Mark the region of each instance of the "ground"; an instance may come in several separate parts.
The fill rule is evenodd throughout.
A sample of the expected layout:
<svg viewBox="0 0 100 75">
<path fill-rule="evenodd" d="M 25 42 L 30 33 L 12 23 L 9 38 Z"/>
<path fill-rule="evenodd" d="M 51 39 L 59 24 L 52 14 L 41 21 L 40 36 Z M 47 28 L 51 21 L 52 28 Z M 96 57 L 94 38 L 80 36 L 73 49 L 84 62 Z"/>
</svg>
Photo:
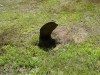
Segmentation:
<svg viewBox="0 0 100 75">
<path fill-rule="evenodd" d="M 99 75 L 100 73 L 100 1 L 98 0 L 0 0 L 0 75 Z M 75 37 L 70 43 L 61 44 L 55 48 L 50 49 L 46 50 L 40 48 L 35 44 L 38 42 L 39 34 L 39 30 L 43 25 L 51 20 L 55 20 L 58 25 L 61 26 L 65 26 L 69 31 L 68 35 Z M 82 36 L 86 35 L 90 36 L 84 40 L 86 41 L 76 42 L 79 37 L 77 37 L 78 33 L 82 35 Z M 85 34 L 83 29 L 82 31 L 82 33 L 79 33 L 82 25 L 84 29 L 84 27 L 87 29 Z M 76 35 L 73 33 L 77 33 Z M 61 30 L 57 29 L 59 30 L 58 32 Z M 88 32 L 89 34 L 86 33 Z M 53 37 L 56 38 L 58 37 Z"/>
</svg>

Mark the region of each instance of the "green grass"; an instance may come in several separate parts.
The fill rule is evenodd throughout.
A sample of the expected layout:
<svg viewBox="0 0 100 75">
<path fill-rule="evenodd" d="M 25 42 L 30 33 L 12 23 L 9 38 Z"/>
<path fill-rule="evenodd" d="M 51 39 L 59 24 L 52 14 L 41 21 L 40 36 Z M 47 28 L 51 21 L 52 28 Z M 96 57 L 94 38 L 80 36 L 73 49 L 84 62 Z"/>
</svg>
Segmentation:
<svg viewBox="0 0 100 75">
<path fill-rule="evenodd" d="M 48 0 L 50 1 L 43 0 L 39 0 L 42 2 L 34 1 L 36 2 L 29 0 L 30 1 L 24 0 L 21 3 L 20 0 L 19 0 L 15 2 L 13 1 L 8 3 L 3 0 L 0 0 L 0 4 L 3 5 L 0 10 L 0 37 L 5 39 L 0 39 L 0 75 L 25 75 L 74 75 L 99 75 L 100 73 L 100 34 L 99 32 L 94 34 L 86 41 L 78 44 L 73 42 L 69 44 L 65 44 L 63 45 L 58 49 L 50 49 L 47 51 L 44 50 L 35 45 L 36 42 L 38 42 L 39 34 L 39 30 L 43 24 L 44 25 L 47 21 L 54 20 L 60 25 L 68 26 L 69 27 L 76 26 L 82 23 L 82 24 L 87 26 L 96 31 L 97 30 L 95 29 L 100 27 L 99 14 L 100 16 L 100 6 L 99 8 L 100 3 L 91 3 L 83 1 L 83 2 L 74 2 L 67 4 L 64 2 L 61 3 L 59 0 Z M 25 9 L 24 11 L 22 10 Z"/>
</svg>

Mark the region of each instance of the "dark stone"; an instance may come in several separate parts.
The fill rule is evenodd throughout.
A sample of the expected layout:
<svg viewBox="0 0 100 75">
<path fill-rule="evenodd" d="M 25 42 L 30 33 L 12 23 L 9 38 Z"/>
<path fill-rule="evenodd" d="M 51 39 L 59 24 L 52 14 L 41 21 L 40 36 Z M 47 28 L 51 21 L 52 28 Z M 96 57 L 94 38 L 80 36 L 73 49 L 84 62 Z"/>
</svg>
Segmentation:
<svg viewBox="0 0 100 75">
<path fill-rule="evenodd" d="M 50 47 L 54 47 L 55 45 L 55 41 L 56 40 L 52 39 L 51 34 L 54 29 L 59 25 L 57 24 L 53 21 L 52 21 L 50 22 L 49 22 L 42 26 L 40 30 L 39 42 L 39 46 L 42 47 L 49 48 Z"/>
</svg>

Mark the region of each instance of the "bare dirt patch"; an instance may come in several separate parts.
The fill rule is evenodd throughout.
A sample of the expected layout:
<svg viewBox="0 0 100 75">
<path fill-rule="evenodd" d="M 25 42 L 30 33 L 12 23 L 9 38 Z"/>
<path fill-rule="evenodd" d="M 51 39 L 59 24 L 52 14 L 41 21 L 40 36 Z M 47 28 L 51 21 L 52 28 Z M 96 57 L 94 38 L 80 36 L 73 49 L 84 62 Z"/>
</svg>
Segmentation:
<svg viewBox="0 0 100 75">
<path fill-rule="evenodd" d="M 22 46 L 27 44 L 27 41 L 29 41 L 29 39 L 33 37 L 33 33 L 25 34 L 20 34 L 20 31 L 22 27 L 20 26 L 11 26 L 11 27 L 7 29 L 1 33 L 0 34 L 0 46 L 9 45 L 11 45 Z"/>
<path fill-rule="evenodd" d="M 87 40 L 90 35 L 91 31 L 91 29 L 89 27 L 85 26 L 81 26 L 69 27 L 63 26 L 59 26 L 54 30 L 53 35 L 56 39 L 57 37 L 57 42 L 61 44 L 64 44 L 73 42 L 77 43 L 81 43 Z"/>
</svg>

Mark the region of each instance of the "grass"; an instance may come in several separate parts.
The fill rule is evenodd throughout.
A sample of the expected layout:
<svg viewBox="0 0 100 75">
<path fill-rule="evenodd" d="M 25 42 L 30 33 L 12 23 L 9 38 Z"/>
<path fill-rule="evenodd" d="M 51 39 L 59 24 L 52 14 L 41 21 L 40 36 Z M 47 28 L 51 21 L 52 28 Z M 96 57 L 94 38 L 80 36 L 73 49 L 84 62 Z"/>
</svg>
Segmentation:
<svg viewBox="0 0 100 75">
<path fill-rule="evenodd" d="M 0 27 L 0 75 L 25 75 L 74 75 L 99 75 L 100 73 L 100 33 L 95 32 L 100 26 L 99 16 L 100 14 L 100 6 L 99 8 L 100 3 L 90 3 L 85 1 L 77 2 L 73 2 L 66 4 L 66 2 L 62 2 L 58 0 L 52 0 L 48 1 L 44 0 L 39 0 L 42 2 L 28 0 L 30 1 L 25 0 L 21 1 L 19 0 L 6 3 L 4 0 L 0 0 Z M 49 51 L 46 51 L 42 49 L 35 45 L 33 43 L 38 41 L 39 34 L 39 30 L 43 24 L 53 19 L 60 25 L 69 26 L 69 27 L 76 26 L 80 24 L 86 25 L 92 29 L 96 30 L 92 32 L 96 33 L 94 34 L 86 41 L 82 43 L 76 43 L 72 42 L 71 44 L 67 44 L 61 45 L 62 46 L 58 49 L 49 49 Z"/>
</svg>

